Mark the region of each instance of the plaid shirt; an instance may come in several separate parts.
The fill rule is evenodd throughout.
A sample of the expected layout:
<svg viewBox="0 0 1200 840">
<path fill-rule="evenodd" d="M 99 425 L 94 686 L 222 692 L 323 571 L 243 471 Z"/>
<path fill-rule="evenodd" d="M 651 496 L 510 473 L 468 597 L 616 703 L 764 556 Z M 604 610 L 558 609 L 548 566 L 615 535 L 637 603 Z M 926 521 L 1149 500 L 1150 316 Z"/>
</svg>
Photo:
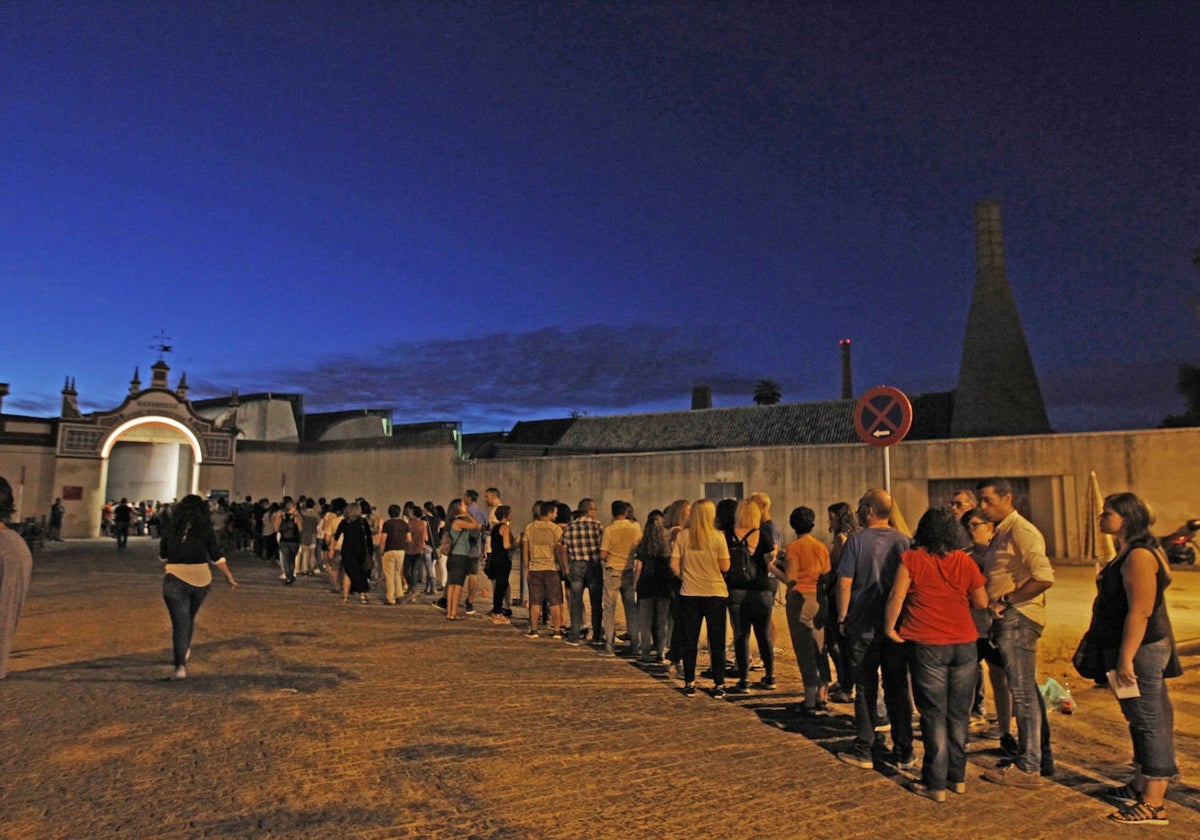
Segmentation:
<svg viewBox="0 0 1200 840">
<path fill-rule="evenodd" d="M 600 561 L 600 548 L 604 526 L 597 520 L 585 517 L 573 521 L 567 525 L 563 533 L 562 542 L 567 546 L 568 562 Z"/>
</svg>

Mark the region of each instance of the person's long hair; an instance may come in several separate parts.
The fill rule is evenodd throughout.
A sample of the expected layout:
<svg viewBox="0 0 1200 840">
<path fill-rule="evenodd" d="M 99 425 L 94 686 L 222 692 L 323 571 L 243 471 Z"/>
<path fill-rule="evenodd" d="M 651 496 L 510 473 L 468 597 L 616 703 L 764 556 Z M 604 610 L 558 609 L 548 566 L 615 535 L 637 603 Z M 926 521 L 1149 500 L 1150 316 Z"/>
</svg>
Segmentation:
<svg viewBox="0 0 1200 840">
<path fill-rule="evenodd" d="M 693 503 L 687 527 L 689 534 L 689 548 L 693 550 L 701 550 L 711 545 L 713 535 L 717 533 L 714 526 L 716 506 L 712 500 L 702 499 Z"/>
<path fill-rule="evenodd" d="M 725 498 L 716 503 L 715 510 L 714 527 L 721 532 L 732 532 L 736 525 L 736 517 L 739 506 L 738 500 L 730 498 Z"/>
<path fill-rule="evenodd" d="M 834 535 L 841 534 L 849 536 L 860 530 L 855 512 L 847 502 L 839 502 L 828 506 L 827 511 L 832 517 L 830 528 L 830 533 Z"/>
<path fill-rule="evenodd" d="M 674 528 L 683 528 L 687 527 L 691 504 L 685 499 L 677 499 L 670 504 L 664 511 L 663 518 L 663 527 L 669 531 Z"/>
<path fill-rule="evenodd" d="M 923 548 L 931 554 L 942 557 L 959 548 L 963 543 L 962 529 L 957 515 L 949 508 L 939 506 L 929 508 L 921 517 L 912 541 L 914 546 Z"/>
<path fill-rule="evenodd" d="M 1102 504 L 1122 517 L 1121 541 L 1124 548 L 1144 548 L 1152 550 L 1159 546 L 1159 540 L 1149 531 L 1155 520 L 1155 516 L 1146 503 L 1133 493 L 1123 492 L 1107 496 Z"/>
<path fill-rule="evenodd" d="M 648 518 L 645 526 L 642 539 L 638 545 L 637 552 L 639 558 L 664 557 L 670 555 L 671 551 L 669 538 L 663 524 L 663 514 L 652 513 Z"/>
<path fill-rule="evenodd" d="M 744 500 L 737 504 L 735 515 L 734 529 L 738 531 L 747 532 L 761 527 L 763 520 L 763 507 L 752 500 Z"/>
<path fill-rule="evenodd" d="M 198 495 L 190 494 L 177 503 L 173 509 L 168 532 L 171 539 L 181 541 L 188 537 L 204 539 L 212 530 L 208 503 Z"/>
</svg>

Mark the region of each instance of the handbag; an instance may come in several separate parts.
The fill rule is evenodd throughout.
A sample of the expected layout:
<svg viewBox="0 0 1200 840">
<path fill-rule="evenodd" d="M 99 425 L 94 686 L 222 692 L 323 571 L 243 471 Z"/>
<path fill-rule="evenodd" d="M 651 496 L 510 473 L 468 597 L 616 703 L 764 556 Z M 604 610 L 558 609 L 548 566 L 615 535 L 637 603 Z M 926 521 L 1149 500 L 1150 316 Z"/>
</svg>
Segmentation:
<svg viewBox="0 0 1200 840">
<path fill-rule="evenodd" d="M 1085 679 L 1096 680 L 1103 678 L 1105 673 L 1102 650 L 1099 646 L 1091 640 L 1089 633 L 1085 633 L 1081 639 L 1072 657 L 1072 664 L 1079 675 Z"/>
</svg>

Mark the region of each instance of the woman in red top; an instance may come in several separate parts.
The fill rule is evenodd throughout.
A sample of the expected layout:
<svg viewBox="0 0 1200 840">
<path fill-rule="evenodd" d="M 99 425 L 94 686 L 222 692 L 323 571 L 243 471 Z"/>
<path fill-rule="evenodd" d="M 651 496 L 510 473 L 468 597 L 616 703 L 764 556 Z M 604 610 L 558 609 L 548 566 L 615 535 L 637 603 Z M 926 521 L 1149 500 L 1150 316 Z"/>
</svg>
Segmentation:
<svg viewBox="0 0 1200 840">
<path fill-rule="evenodd" d="M 978 634 L 969 608 L 987 606 L 986 582 L 976 563 L 958 547 L 964 542 L 957 517 L 952 510 L 938 507 L 929 509 L 921 518 L 910 549 L 902 557 L 886 609 L 884 625 L 886 635 L 895 642 L 912 642 L 910 664 L 914 697 L 920 714 L 924 754 L 921 782 L 911 784 L 912 791 L 938 802 L 945 802 L 947 784 L 957 793 L 965 793 L 966 748 L 977 663 L 976 639 Z"/>
</svg>

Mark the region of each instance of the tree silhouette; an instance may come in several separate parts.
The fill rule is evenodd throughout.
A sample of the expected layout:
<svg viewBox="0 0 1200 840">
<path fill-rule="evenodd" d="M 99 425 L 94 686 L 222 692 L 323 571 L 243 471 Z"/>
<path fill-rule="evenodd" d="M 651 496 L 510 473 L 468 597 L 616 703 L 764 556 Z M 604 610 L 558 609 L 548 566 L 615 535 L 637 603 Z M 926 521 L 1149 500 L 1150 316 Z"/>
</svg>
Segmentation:
<svg viewBox="0 0 1200 840">
<path fill-rule="evenodd" d="M 1200 425 L 1200 366 L 1184 363 L 1179 366 L 1177 380 L 1177 390 L 1184 398 L 1187 404 L 1187 411 L 1181 415 L 1170 415 L 1162 421 L 1162 427 L 1186 427 Z"/>
<path fill-rule="evenodd" d="M 756 384 L 754 391 L 753 400 L 756 405 L 773 405 L 778 404 L 781 400 L 782 395 L 779 383 L 771 379 L 760 379 Z"/>
</svg>

